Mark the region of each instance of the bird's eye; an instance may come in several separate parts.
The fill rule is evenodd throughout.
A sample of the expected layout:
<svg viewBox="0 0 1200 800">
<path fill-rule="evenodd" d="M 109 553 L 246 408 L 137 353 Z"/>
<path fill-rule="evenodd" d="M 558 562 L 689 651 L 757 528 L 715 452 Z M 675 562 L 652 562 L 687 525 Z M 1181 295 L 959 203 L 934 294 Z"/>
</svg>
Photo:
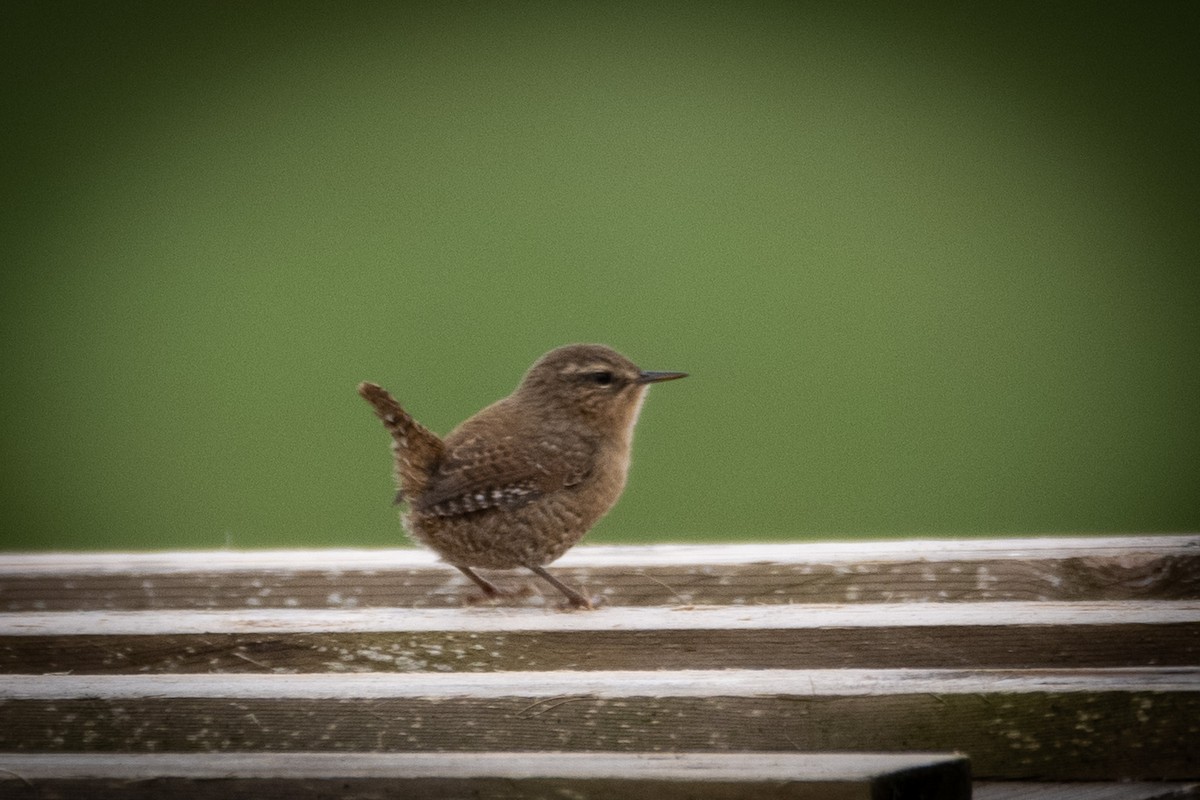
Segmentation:
<svg viewBox="0 0 1200 800">
<path fill-rule="evenodd" d="M 608 371 L 598 371 L 590 374 L 590 377 L 595 384 L 602 386 L 608 386 L 612 384 L 614 377 L 612 372 Z"/>
</svg>

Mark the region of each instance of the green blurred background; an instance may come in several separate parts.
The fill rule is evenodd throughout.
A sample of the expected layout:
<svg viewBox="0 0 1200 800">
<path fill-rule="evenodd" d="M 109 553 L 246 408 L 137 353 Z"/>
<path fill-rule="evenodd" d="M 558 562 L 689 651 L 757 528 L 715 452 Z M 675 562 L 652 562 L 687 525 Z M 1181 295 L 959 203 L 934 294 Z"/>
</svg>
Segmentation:
<svg viewBox="0 0 1200 800">
<path fill-rule="evenodd" d="M 427 425 L 441 432 L 511 389 L 530 362 L 550 347 L 581 340 L 610 343 L 648 369 L 690 370 L 691 379 L 655 388 L 642 415 L 630 486 L 590 542 L 1195 530 L 1200 524 L 1200 369 L 1198 13 L 1192 3 L 942 6 L 898 4 L 642 3 L 64 3 L 8 4 L 4 13 L 3 453 L 2 546 L 11 549 L 399 545 L 386 436 L 353 389 L 364 378 L 384 383 Z"/>
</svg>

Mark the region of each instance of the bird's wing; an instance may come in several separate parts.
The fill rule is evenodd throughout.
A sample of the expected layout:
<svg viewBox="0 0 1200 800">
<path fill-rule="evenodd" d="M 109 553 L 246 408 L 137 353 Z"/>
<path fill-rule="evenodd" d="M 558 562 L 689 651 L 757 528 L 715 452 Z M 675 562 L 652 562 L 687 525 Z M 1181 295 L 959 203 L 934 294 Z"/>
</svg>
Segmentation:
<svg viewBox="0 0 1200 800">
<path fill-rule="evenodd" d="M 465 431 L 448 448 L 426 491 L 414 503 L 415 510 L 440 516 L 457 516 L 499 507 L 511 508 L 523 505 L 549 493 L 567 488 L 583 481 L 591 471 L 595 455 L 594 445 L 586 440 L 558 436 L 514 435 L 501 438 L 474 436 Z"/>
</svg>

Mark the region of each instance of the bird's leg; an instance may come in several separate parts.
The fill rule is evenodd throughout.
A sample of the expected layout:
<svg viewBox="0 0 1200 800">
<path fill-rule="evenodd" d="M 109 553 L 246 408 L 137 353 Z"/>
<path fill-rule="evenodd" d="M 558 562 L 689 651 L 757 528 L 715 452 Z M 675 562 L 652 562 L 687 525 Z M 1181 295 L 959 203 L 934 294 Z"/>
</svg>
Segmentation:
<svg viewBox="0 0 1200 800">
<path fill-rule="evenodd" d="M 489 581 L 480 576 L 468 567 L 459 565 L 453 565 L 475 583 L 482 590 L 482 598 L 478 595 L 467 598 L 468 603 L 480 600 L 492 600 L 504 598 L 523 597 L 528 596 L 531 592 L 528 586 L 515 590 L 502 590 Z"/>
<path fill-rule="evenodd" d="M 493 584 L 480 576 L 466 566 L 455 565 L 460 571 L 474 582 L 483 592 L 488 598 L 500 597 L 503 593 Z"/>
<path fill-rule="evenodd" d="M 575 608 L 592 610 L 596 608 L 596 604 L 559 580 L 552 575 L 541 566 L 529 566 L 528 568 L 535 574 L 549 583 L 565 595 L 570 605 Z"/>
</svg>

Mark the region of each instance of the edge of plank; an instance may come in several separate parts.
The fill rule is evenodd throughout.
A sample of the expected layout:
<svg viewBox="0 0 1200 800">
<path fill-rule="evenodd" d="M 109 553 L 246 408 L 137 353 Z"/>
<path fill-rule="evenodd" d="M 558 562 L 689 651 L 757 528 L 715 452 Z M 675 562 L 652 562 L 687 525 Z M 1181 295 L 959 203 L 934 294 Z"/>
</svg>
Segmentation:
<svg viewBox="0 0 1200 800">
<path fill-rule="evenodd" d="M 621 778 L 672 780 L 863 781 L 914 768 L 962 765 L 966 757 L 951 753 L 645 753 L 580 752 L 364 753 L 285 753 L 224 752 L 209 753 L 114 754 L 110 753 L 59 754 L 39 753 L 24 754 L 0 753 L 0 780 L 15 777 L 30 781 L 51 778 L 141 780 L 163 777 L 204 778 L 415 778 L 438 777 L 473 778 L 568 778 L 572 779 Z"/>
<path fill-rule="evenodd" d="M 0 686 L 0 700 L 33 700 L 166 698 L 283 699 L 289 700 L 470 697 L 474 698 L 587 696 L 606 700 L 634 697 L 739 697 L 780 696 L 801 697 L 850 696 L 1134 692 L 1200 693 L 1200 667 L 1162 668 L 1042 669 L 1030 670 L 1002 669 L 961 670 L 949 669 L 735 669 L 656 671 L 568 671 L 473 673 L 222 674 L 94 675 L 6 675 Z"/>
<path fill-rule="evenodd" d="M 1200 533 L 1127 536 L 982 539 L 951 539 L 739 544 L 675 544 L 614 546 L 582 545 L 565 554 L 555 565 L 574 568 L 692 566 L 768 563 L 824 563 L 946 561 L 969 559 L 1018 559 L 1089 556 L 1120 556 L 1132 553 L 1200 555 Z M 0 553 L 0 575 L 145 573 L 285 570 L 348 571 L 379 571 L 442 567 L 434 553 L 414 548 L 359 549 L 203 550 L 199 551 Z"/>
<path fill-rule="evenodd" d="M 1006 601 L 967 603 L 799 604 L 748 606 L 605 607 L 589 613 L 566 613 L 540 608 L 413 609 L 409 608 L 323 609 L 268 609 L 113 611 L 0 612 L 0 636 L 243 634 L 426 632 L 465 632 L 484 633 L 747 629 L 752 628 L 793 629 L 938 626 L 1172 624 L 1200 622 L 1200 600 L 1165 601 Z"/>
</svg>

